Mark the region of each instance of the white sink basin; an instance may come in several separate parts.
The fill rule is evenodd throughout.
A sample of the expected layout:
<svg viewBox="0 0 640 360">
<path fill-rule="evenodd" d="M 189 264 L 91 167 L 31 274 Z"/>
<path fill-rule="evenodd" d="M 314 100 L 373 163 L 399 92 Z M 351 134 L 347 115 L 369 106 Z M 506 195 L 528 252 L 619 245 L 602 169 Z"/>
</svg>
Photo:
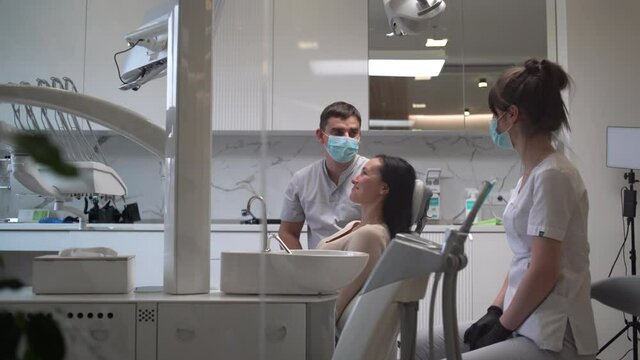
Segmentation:
<svg viewBox="0 0 640 360">
<path fill-rule="evenodd" d="M 368 254 L 360 252 L 329 250 L 292 250 L 292 255 L 282 251 L 275 251 L 268 253 L 241 251 L 221 252 L 221 291 L 236 294 L 296 294 L 301 295 L 333 293 L 350 282 L 362 271 L 368 258 Z"/>
</svg>

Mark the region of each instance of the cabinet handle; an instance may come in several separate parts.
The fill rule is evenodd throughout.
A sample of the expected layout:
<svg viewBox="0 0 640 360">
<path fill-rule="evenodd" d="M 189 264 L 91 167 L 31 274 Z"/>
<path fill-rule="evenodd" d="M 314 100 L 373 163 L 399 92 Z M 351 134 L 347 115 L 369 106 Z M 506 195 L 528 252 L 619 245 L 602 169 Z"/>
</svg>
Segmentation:
<svg viewBox="0 0 640 360">
<path fill-rule="evenodd" d="M 177 328 L 176 331 L 176 337 L 181 341 L 189 342 L 190 341 L 194 339 L 196 334 L 195 330 L 185 329 L 181 328 Z"/>
<path fill-rule="evenodd" d="M 92 339 L 93 339 L 100 342 L 106 341 L 109 337 L 109 330 L 100 329 L 98 330 L 90 330 L 89 333 Z"/>
<path fill-rule="evenodd" d="M 266 331 L 266 337 L 268 341 L 272 343 L 279 342 L 283 341 L 285 338 L 287 334 L 287 329 L 285 325 L 283 325 L 275 329 L 269 330 Z"/>
</svg>

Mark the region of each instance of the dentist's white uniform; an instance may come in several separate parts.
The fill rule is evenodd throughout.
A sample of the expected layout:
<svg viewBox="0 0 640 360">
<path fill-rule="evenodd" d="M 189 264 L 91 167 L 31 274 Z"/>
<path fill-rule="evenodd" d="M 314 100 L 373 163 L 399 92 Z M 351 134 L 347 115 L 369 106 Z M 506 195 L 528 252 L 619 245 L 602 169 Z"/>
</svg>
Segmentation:
<svg viewBox="0 0 640 360">
<path fill-rule="evenodd" d="M 562 242 L 561 278 L 547 297 L 515 332 L 515 337 L 462 355 L 464 359 L 486 360 L 517 359 L 521 360 L 550 359 L 595 359 L 598 348 L 595 326 L 590 297 L 589 246 L 587 238 L 588 200 L 586 189 L 578 172 L 565 156 L 557 152 L 548 156 L 533 169 L 526 183 L 518 182 L 516 189 L 506 208 L 503 219 L 508 243 L 514 255 L 510 266 L 508 286 L 505 297 L 504 309 L 508 308 L 528 268 L 531 259 L 533 236 L 541 236 Z M 444 336 L 439 328 L 434 335 L 435 360 L 444 358 Z M 428 349 L 427 334 L 418 334 L 417 359 L 427 359 Z M 472 323 L 459 325 L 459 337 L 462 351 L 469 351 L 468 345 L 461 342 L 463 334 Z"/>
</svg>

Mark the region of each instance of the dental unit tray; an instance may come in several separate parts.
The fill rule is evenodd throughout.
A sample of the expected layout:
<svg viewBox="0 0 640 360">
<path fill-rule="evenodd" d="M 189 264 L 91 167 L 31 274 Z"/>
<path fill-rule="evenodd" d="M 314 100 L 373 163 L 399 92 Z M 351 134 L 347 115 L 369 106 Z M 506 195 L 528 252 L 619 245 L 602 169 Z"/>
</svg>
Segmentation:
<svg viewBox="0 0 640 360">
<path fill-rule="evenodd" d="M 417 289 L 416 280 L 426 287 L 426 283 L 433 277 L 433 285 L 431 291 L 429 344 L 433 344 L 433 313 L 435 305 L 435 296 L 441 275 L 443 283 L 442 294 L 442 311 L 446 353 L 446 358 L 452 360 L 462 359 L 458 337 L 456 305 L 456 284 L 458 272 L 467 265 L 467 258 L 464 252 L 464 245 L 475 217 L 496 182 L 485 181 L 474 206 L 458 230 L 447 229 L 443 245 L 422 238 L 417 234 L 399 234 L 392 240 L 373 270 L 358 296 L 352 300 L 355 304 L 349 314 L 336 347 L 333 360 L 341 360 L 365 358 L 369 347 L 373 346 L 381 325 L 389 320 L 385 317 L 390 305 L 397 301 L 401 307 L 400 313 L 401 343 L 401 359 L 414 359 L 417 317 L 417 300 L 413 298 L 406 301 L 398 300 L 398 294 L 406 290 L 407 286 Z"/>
</svg>

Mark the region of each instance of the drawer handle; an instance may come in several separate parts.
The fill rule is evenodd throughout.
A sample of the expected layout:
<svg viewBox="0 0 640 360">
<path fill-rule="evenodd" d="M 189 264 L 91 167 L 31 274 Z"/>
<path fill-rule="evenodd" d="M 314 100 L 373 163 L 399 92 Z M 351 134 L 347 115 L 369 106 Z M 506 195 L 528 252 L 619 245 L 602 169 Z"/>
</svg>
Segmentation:
<svg viewBox="0 0 640 360">
<path fill-rule="evenodd" d="M 100 330 L 90 330 L 90 334 L 91 338 L 97 341 L 101 342 L 106 341 L 109 337 L 109 331 L 107 330 L 102 329 Z"/>
<path fill-rule="evenodd" d="M 176 336 L 179 340 L 187 342 L 192 341 L 195 337 L 195 330 L 185 329 L 181 328 L 177 328 L 176 331 Z"/>
<path fill-rule="evenodd" d="M 266 335 L 267 340 L 272 343 L 279 342 L 283 341 L 285 338 L 287 334 L 287 329 L 285 325 L 284 325 L 272 330 L 267 330 Z"/>
</svg>

